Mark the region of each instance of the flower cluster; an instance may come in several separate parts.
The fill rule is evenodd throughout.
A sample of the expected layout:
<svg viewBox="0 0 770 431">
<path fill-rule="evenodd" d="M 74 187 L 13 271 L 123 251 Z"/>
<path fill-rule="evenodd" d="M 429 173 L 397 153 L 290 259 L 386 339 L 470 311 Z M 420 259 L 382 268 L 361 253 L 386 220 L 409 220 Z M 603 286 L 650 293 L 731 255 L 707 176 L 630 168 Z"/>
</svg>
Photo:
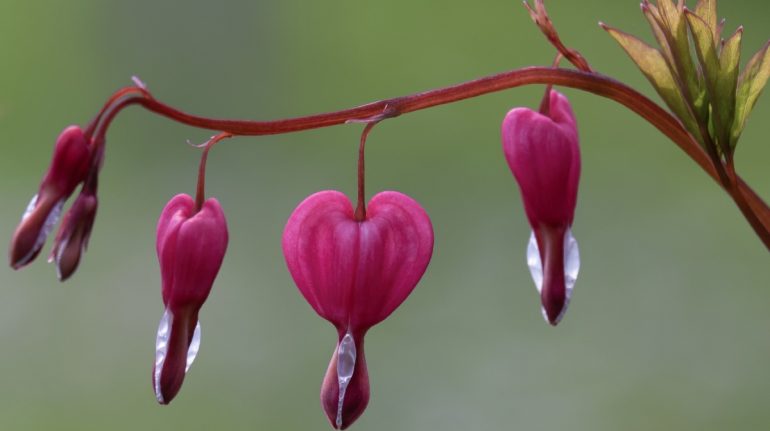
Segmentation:
<svg viewBox="0 0 770 431">
<path fill-rule="evenodd" d="M 288 219 L 283 235 L 282 245 L 287 267 L 299 290 L 317 314 L 334 325 L 339 336 L 321 388 L 321 404 L 333 428 L 347 429 L 365 410 L 370 396 L 369 376 L 364 351 L 364 338 L 369 329 L 386 319 L 403 303 L 424 275 L 433 254 L 434 232 L 428 213 L 413 199 L 396 191 L 380 192 L 363 205 L 363 143 L 371 125 L 363 134 L 359 165 L 359 206 L 356 210 L 345 195 L 336 191 L 320 191 L 303 200 Z M 503 150 L 513 173 L 520 186 L 525 210 L 533 231 L 528 251 L 528 262 L 541 297 L 544 317 L 555 325 L 565 312 L 577 273 L 577 246 L 571 231 L 575 209 L 580 162 L 576 124 L 569 104 L 563 95 L 549 89 L 542 113 L 519 107 L 510 111 L 502 123 Z M 233 135 L 224 132 L 211 140 L 203 153 L 196 200 L 183 193 L 172 198 L 161 213 L 156 233 L 164 310 L 156 336 L 155 360 L 152 375 L 153 387 L 158 403 L 169 404 L 179 392 L 186 375 L 199 350 L 201 333 L 199 315 L 222 265 L 228 243 L 228 230 L 224 213 L 217 199 L 203 199 L 206 155 L 213 143 Z M 64 130 L 55 143 L 53 160 L 13 237 L 10 253 L 11 266 L 19 269 L 38 256 L 66 201 L 80 184 L 82 190 L 66 213 L 50 254 L 61 280 L 69 278 L 76 269 L 91 232 L 97 207 L 96 186 L 104 151 L 103 134 L 73 126 Z"/>
<path fill-rule="evenodd" d="M 416 200 L 396 191 L 379 192 L 365 205 L 364 152 L 367 135 L 377 123 L 399 113 L 386 107 L 382 113 L 368 119 L 360 140 L 358 167 L 358 201 L 355 209 L 346 195 L 336 191 L 321 191 L 304 199 L 289 217 L 281 240 L 286 265 L 299 291 L 316 313 L 336 327 L 337 342 L 321 387 L 321 405 L 333 429 L 347 429 L 364 411 L 370 399 L 370 384 L 363 341 L 369 329 L 386 319 L 406 300 L 425 273 L 433 254 L 434 232 L 429 216 Z M 539 113 L 523 107 L 511 110 L 502 122 L 503 151 L 519 187 L 532 232 L 527 251 L 527 261 L 540 296 L 543 315 L 550 324 L 557 325 L 567 309 L 579 267 L 578 249 L 572 231 L 580 169 L 580 152 L 575 118 L 566 97 L 548 88 Z M 164 208 L 157 223 L 156 246 L 161 276 L 161 293 L 164 310 L 156 335 L 152 383 L 158 403 L 167 405 L 175 398 L 199 350 L 201 339 L 200 311 L 210 293 L 225 256 L 229 236 L 225 215 L 217 199 L 204 199 L 205 169 L 209 150 L 220 141 L 234 135 L 224 131 L 207 142 L 201 158 L 196 198 L 182 193 L 172 198 Z M 48 235 L 57 222 L 66 201 L 80 184 L 82 190 L 67 212 L 50 252 L 61 281 L 68 279 L 77 268 L 91 233 L 97 208 L 97 181 L 104 154 L 106 129 L 117 111 L 130 103 L 154 101 L 143 84 L 119 91 L 85 130 L 75 125 L 65 129 L 56 141 L 52 162 L 14 235 L 10 250 L 10 263 L 15 270 L 29 263 L 39 254 Z M 549 24 L 542 2 L 531 13 L 542 23 Z"/>
<path fill-rule="evenodd" d="M 79 185 L 83 184 L 81 192 L 67 213 L 56 237 L 50 259 L 56 263 L 60 281 L 69 278 L 78 266 L 81 254 L 87 245 L 97 208 L 96 190 L 98 173 L 103 155 L 102 140 L 96 139 L 77 126 L 69 126 L 57 138 L 51 163 L 38 189 L 28 206 L 14 234 L 9 251 L 10 264 L 14 269 L 18 269 L 32 262 L 39 254 L 48 236 L 58 221 L 65 202 Z"/>
<path fill-rule="evenodd" d="M 71 195 L 80 187 L 56 234 L 50 256 L 61 282 L 73 276 L 90 239 L 98 206 L 97 187 L 105 150 L 105 131 L 122 108 L 136 103 L 153 112 L 188 125 L 223 131 L 207 142 L 202 155 L 195 198 L 183 193 L 172 198 L 162 211 L 155 230 L 163 312 L 156 336 L 152 383 L 157 402 L 168 405 L 177 395 L 201 345 L 200 313 L 224 261 L 229 239 L 226 217 L 218 199 L 204 197 L 205 169 L 208 152 L 219 141 L 236 136 L 277 134 L 347 123 L 366 123 L 359 148 L 357 206 L 339 191 L 323 191 L 310 195 L 298 205 L 288 219 L 281 239 L 286 266 L 300 293 L 318 315 L 332 324 L 337 332 L 336 345 L 321 385 L 320 400 L 332 428 L 345 430 L 361 416 L 370 400 L 370 382 L 363 342 L 369 330 L 389 317 L 408 297 L 424 275 L 433 255 L 434 233 L 429 215 L 415 199 L 395 191 L 379 192 L 365 205 L 364 148 L 368 134 L 377 123 L 398 115 L 527 84 L 553 83 L 587 90 L 622 103 L 655 125 L 699 163 L 733 198 L 764 244 L 770 249 L 770 209 L 735 172 L 734 153 L 749 116 L 770 77 L 770 42 L 739 69 L 743 27 L 723 40 L 724 21 L 719 22 L 715 0 L 698 0 L 694 10 L 687 9 L 685 0 L 642 0 L 641 8 L 659 45 L 655 48 L 620 30 L 601 24 L 634 61 L 670 109 L 671 114 L 628 86 L 593 71 L 581 53 L 564 46 L 541 0 L 534 0 L 534 7 L 524 2 L 532 18 L 559 54 L 552 68 L 531 68 L 507 72 L 444 88 L 376 102 L 347 110 L 269 122 L 212 119 L 188 114 L 155 99 L 140 80 L 114 94 L 88 127 L 68 126 L 56 140 L 51 163 L 12 237 L 9 255 L 11 268 L 18 269 L 30 264 L 40 253 Z M 580 255 L 573 231 L 581 167 L 577 122 L 567 97 L 548 86 L 539 109 L 514 108 L 502 120 L 501 137 L 504 156 L 518 185 L 531 232 L 525 258 L 540 298 L 540 310 L 548 324 L 559 325 L 569 306 L 580 267 Z M 558 68 L 562 58 L 576 66 L 576 71 Z"/>
</svg>

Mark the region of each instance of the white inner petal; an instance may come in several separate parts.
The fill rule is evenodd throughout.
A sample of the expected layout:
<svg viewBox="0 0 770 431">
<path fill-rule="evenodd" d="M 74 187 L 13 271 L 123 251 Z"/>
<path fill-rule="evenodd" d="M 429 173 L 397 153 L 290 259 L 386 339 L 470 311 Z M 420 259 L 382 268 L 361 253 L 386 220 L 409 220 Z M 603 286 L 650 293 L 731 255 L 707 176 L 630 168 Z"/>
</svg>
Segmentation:
<svg viewBox="0 0 770 431">
<path fill-rule="evenodd" d="M 187 354 L 185 373 L 187 372 L 194 361 L 198 353 L 200 347 L 201 339 L 201 326 L 199 321 L 198 321 L 195 328 L 193 338 L 189 347 Z"/>
<path fill-rule="evenodd" d="M 169 337 L 171 332 L 172 316 L 168 310 L 165 310 L 159 325 L 156 338 L 156 351 L 155 358 L 154 381 L 154 388 L 157 400 L 161 403 L 165 403 L 164 402 L 160 386 L 161 374 L 164 362 L 167 354 Z"/>
<path fill-rule="evenodd" d="M 560 314 L 557 318 L 557 321 L 561 320 L 570 302 L 580 267 L 580 260 L 578 244 L 570 229 L 565 232 L 564 243 L 564 264 L 565 286 L 566 293 L 565 304 Z M 538 293 L 542 293 L 543 275 L 543 267 L 538 246 L 534 232 L 532 231 L 527 248 L 527 262 Z M 548 321 L 547 315 L 545 309 L 540 307 L 544 318 Z"/>
<path fill-rule="evenodd" d="M 61 266 L 61 260 L 63 253 L 67 246 L 69 242 L 70 237 L 64 237 L 56 249 L 56 253 L 49 258 L 49 262 L 55 259 L 55 263 L 58 279 L 60 280 L 62 279 Z"/>
<path fill-rule="evenodd" d="M 37 239 L 35 247 L 37 249 L 42 246 L 42 245 L 59 220 L 64 205 L 65 199 L 60 199 L 54 206 L 51 211 L 47 217 L 43 227 Z"/>
<path fill-rule="evenodd" d="M 35 194 L 32 198 L 24 212 L 21 219 L 22 221 L 29 217 L 34 209 L 36 205 L 38 197 L 38 194 Z"/>
<path fill-rule="evenodd" d="M 338 429 L 342 426 L 342 412 L 346 390 L 349 383 L 352 378 L 355 369 L 356 355 L 357 354 L 354 340 L 351 334 L 347 333 L 340 342 L 338 347 L 337 368 L 338 383 L 339 387 L 338 396 L 338 406 L 336 420 L 336 425 Z"/>
<path fill-rule="evenodd" d="M 42 247 L 48 236 L 59 220 L 65 201 L 64 199 L 60 199 L 51 210 L 46 219 L 40 231 L 33 247 L 19 262 L 20 265 L 25 265 L 31 260 Z M 29 204 L 22 218 L 22 222 L 29 217 L 36 207 L 38 195 L 35 195 Z"/>
<path fill-rule="evenodd" d="M 154 371 L 154 386 L 156 397 L 161 404 L 164 401 L 160 388 L 160 383 L 162 370 L 168 351 L 168 344 L 171 333 L 173 318 L 172 313 L 166 309 L 163 315 L 158 328 L 156 339 L 155 370 Z M 192 340 L 187 352 L 185 373 L 187 373 L 190 367 L 194 361 L 199 351 L 201 339 L 201 326 L 199 321 L 197 321 Z"/>
</svg>

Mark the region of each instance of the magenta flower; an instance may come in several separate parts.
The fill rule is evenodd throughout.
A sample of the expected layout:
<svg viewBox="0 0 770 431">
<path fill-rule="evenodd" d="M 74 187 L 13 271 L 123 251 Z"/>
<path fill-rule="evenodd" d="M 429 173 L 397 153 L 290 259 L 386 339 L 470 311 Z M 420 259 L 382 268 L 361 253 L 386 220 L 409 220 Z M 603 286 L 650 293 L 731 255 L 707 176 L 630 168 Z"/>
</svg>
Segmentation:
<svg viewBox="0 0 770 431">
<path fill-rule="evenodd" d="M 516 108 L 508 112 L 502 124 L 502 140 L 504 152 L 510 168 L 519 185 L 526 214 L 533 231 L 530 240 L 527 252 L 528 264 L 541 298 L 543 314 L 547 321 L 554 325 L 558 324 L 565 313 L 570 300 L 579 268 L 579 250 L 571 231 L 574 216 L 581 165 L 577 126 L 570 104 L 565 96 L 555 91 L 550 91 L 548 103 L 544 104 L 544 114 L 525 108 Z"/>
<path fill-rule="evenodd" d="M 363 348 L 365 335 L 369 328 L 384 320 L 406 299 L 421 278 L 431 258 L 433 247 L 433 230 L 429 217 L 416 201 L 405 195 L 395 192 L 382 192 L 373 197 L 369 204 L 365 219 L 356 221 L 352 205 L 344 194 L 334 191 L 324 191 L 309 196 L 295 210 L 288 221 L 283 236 L 283 249 L 288 268 L 301 293 L 319 315 L 336 326 L 338 334 L 338 342 L 324 379 L 321 391 L 322 406 L 332 426 L 336 429 L 345 429 L 361 415 L 369 401 L 369 382 Z"/>
<path fill-rule="evenodd" d="M 225 216 L 217 199 L 207 199 L 200 209 L 196 209 L 194 200 L 188 195 L 180 194 L 171 199 L 162 212 L 157 227 L 157 251 L 162 277 L 162 297 L 165 308 L 158 330 L 156 342 L 156 356 L 153 374 L 154 390 L 159 403 L 167 404 L 175 397 L 182 385 L 185 375 L 196 356 L 200 345 L 200 325 L 198 321 L 199 310 L 207 298 L 220 268 L 227 248 L 228 234 Z"/>
<path fill-rule="evenodd" d="M 88 138 L 79 126 L 70 126 L 63 131 L 57 139 L 51 163 L 48 170 L 39 187 L 38 193 L 31 200 L 15 232 L 11 242 L 9 255 L 11 268 L 18 269 L 30 263 L 39 253 L 48 235 L 59 219 L 64 203 L 78 185 L 85 180 L 91 166 L 92 156 Z"/>
</svg>

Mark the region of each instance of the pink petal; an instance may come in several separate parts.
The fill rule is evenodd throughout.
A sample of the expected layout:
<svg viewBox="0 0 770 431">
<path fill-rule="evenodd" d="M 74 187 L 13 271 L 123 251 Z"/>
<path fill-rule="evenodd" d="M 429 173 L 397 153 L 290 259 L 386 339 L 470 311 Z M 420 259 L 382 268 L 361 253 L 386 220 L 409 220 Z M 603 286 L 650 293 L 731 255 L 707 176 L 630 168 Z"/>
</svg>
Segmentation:
<svg viewBox="0 0 770 431">
<path fill-rule="evenodd" d="M 343 194 L 335 191 L 323 191 L 310 196 L 298 206 L 288 221 L 283 238 L 283 248 L 288 267 L 300 291 L 317 313 L 337 326 L 340 331 L 350 330 L 357 336 L 386 318 L 406 299 L 422 276 L 431 258 L 433 246 L 433 230 L 428 216 L 417 202 L 405 195 L 395 192 L 384 192 L 377 195 L 370 201 L 365 222 L 354 220 L 352 204 Z"/>
<path fill-rule="evenodd" d="M 207 298 L 223 261 L 228 242 L 228 233 L 224 214 L 219 203 L 216 199 L 212 198 L 205 202 L 201 210 L 190 218 L 181 223 L 175 238 L 173 274 L 171 274 L 173 287 L 168 306 L 172 310 L 187 306 L 200 307 Z"/>
<path fill-rule="evenodd" d="M 550 116 L 546 116 L 526 108 L 515 108 L 508 113 L 503 121 L 502 130 L 503 147 L 507 161 L 520 187 L 527 216 L 533 228 L 541 224 L 558 225 L 571 225 L 574 217 L 580 171 L 580 155 L 577 130 L 574 115 L 565 97 L 554 90 L 551 94 L 551 103 Z"/>
<path fill-rule="evenodd" d="M 192 198 L 185 194 L 180 194 L 173 197 L 164 208 L 158 222 L 156 232 L 156 249 L 160 265 L 162 284 L 162 294 L 164 305 L 168 306 L 171 290 L 173 286 L 173 280 L 176 256 L 176 238 L 183 222 L 188 219 L 194 211 L 194 202 Z"/>
</svg>

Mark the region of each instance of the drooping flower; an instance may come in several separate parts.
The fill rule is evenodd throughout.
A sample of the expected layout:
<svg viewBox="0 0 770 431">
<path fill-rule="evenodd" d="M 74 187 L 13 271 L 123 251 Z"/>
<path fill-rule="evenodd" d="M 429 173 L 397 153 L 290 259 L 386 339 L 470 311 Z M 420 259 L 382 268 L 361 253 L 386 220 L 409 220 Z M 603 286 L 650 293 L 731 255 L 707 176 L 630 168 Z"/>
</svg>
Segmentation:
<svg viewBox="0 0 770 431">
<path fill-rule="evenodd" d="M 65 282 L 75 271 L 79 264 L 81 256 L 88 243 L 95 218 L 98 204 L 95 190 L 85 189 L 78 196 L 64 217 L 59 231 L 56 236 L 49 260 L 55 263 L 59 280 Z"/>
<path fill-rule="evenodd" d="M 31 200 L 14 234 L 10 247 L 10 264 L 14 269 L 18 269 L 30 263 L 39 254 L 48 235 L 59 219 L 65 201 L 72 194 L 76 187 L 86 179 L 92 163 L 92 153 L 89 139 L 79 126 L 69 126 L 57 138 L 51 163 L 40 185 L 38 192 Z"/>
<path fill-rule="evenodd" d="M 364 337 L 369 328 L 384 320 L 404 301 L 418 283 L 429 263 L 433 248 L 433 230 L 429 217 L 416 201 L 405 195 L 395 192 L 382 192 L 371 198 L 364 221 L 356 220 L 352 205 L 345 195 L 336 191 L 324 191 L 309 196 L 295 210 L 288 221 L 283 236 L 283 250 L 289 271 L 301 293 L 317 313 L 336 327 L 338 334 L 338 342 L 324 379 L 321 391 L 322 406 L 332 426 L 337 429 L 345 429 L 362 414 L 369 400 L 369 381 L 364 354 Z"/>
<path fill-rule="evenodd" d="M 222 263 L 228 243 L 228 233 L 224 214 L 218 201 L 213 198 L 206 200 L 200 209 L 196 209 L 194 200 L 189 195 L 181 194 L 171 199 L 162 212 L 157 227 L 157 251 L 162 277 L 162 297 L 165 308 L 159 327 L 156 340 L 156 354 L 153 376 L 154 390 L 159 403 L 168 404 L 175 397 L 182 385 L 185 375 L 196 356 L 200 345 L 200 325 L 198 319 L 199 311 L 208 296 Z"/>
<path fill-rule="evenodd" d="M 87 247 L 96 216 L 98 206 L 97 189 L 99 172 L 104 158 L 105 142 L 103 134 L 92 140 L 92 150 L 93 154 L 90 169 L 79 194 L 65 215 L 57 233 L 48 261 L 55 264 L 57 271 L 57 275 L 60 281 L 65 281 L 74 274 L 79 265 L 81 258 Z"/>
<path fill-rule="evenodd" d="M 558 92 L 551 90 L 543 113 L 526 108 L 516 108 L 508 112 L 502 124 L 502 143 L 506 159 L 519 186 L 526 214 L 532 230 L 527 252 L 528 264 L 541 297 L 543 315 L 549 323 L 556 325 L 562 319 L 570 300 L 579 268 L 579 253 L 577 243 L 571 232 L 576 204 L 581 165 L 578 132 L 575 118 L 567 98 Z"/>
</svg>

